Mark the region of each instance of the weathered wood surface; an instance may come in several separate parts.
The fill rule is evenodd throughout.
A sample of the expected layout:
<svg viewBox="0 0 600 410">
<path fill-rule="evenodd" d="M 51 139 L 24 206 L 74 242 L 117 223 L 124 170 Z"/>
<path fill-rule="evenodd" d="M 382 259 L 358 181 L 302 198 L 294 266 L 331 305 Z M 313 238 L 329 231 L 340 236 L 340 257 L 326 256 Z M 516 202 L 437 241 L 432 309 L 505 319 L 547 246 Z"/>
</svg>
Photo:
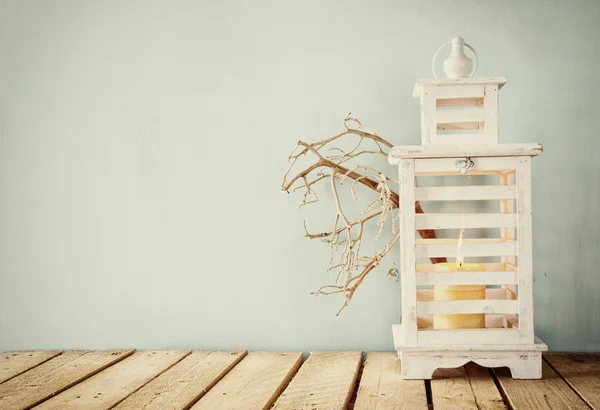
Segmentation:
<svg viewBox="0 0 600 410">
<path fill-rule="evenodd" d="M 510 404 L 514 410 L 527 410 L 531 409 L 542 410 L 546 409 L 551 410 L 562 409 L 579 410 L 590 409 L 585 403 L 557 373 L 543 360 L 542 367 L 542 379 L 538 380 L 518 380 L 512 379 L 510 373 L 507 368 L 494 369 L 501 387 Z"/>
<path fill-rule="evenodd" d="M 5 410 L 27 409 L 75 385 L 81 381 L 118 362 L 132 354 L 134 350 L 117 350 L 113 351 L 68 351 L 20 375 L 0 384 L 0 409 Z"/>
<path fill-rule="evenodd" d="M 246 356 L 247 351 L 227 351 L 223 352 L 211 351 L 196 351 L 144 386 L 114 408 L 116 410 L 176 410 L 189 408 L 196 402 L 236 365 L 241 360 Z"/>
<path fill-rule="evenodd" d="M 109 409 L 189 354 L 189 351 L 138 351 L 129 357 L 82 382 L 62 393 L 46 401 L 36 408 L 40 410 L 68 410 L 75 409 L 98 410 Z"/>
<path fill-rule="evenodd" d="M 4 352 L 0 353 L 0 383 L 1 383 L 14 377 L 59 355 L 62 351 L 16 351 L 12 352 Z"/>
<path fill-rule="evenodd" d="M 313 352 L 294 377 L 290 384 L 281 395 L 273 408 L 279 410 L 303 410 L 316 409 L 341 410 L 346 409 L 352 395 L 362 360 L 362 351 L 352 352 Z"/>
<path fill-rule="evenodd" d="M 551 353 L 546 356 L 546 359 L 556 371 L 558 371 L 569 385 L 585 400 L 588 405 L 594 409 L 600 409 L 600 353 Z"/>
<path fill-rule="evenodd" d="M 244 409 L 270 409 L 327 410 L 338 409 L 363 410 L 426 409 L 481 409 L 490 410 L 515 409 L 600 409 L 600 354 L 548 354 L 543 361 L 543 380 L 514 380 L 507 368 L 489 370 L 472 363 L 453 369 L 443 368 L 458 365 L 443 359 L 431 382 L 401 379 L 401 364 L 395 353 L 369 353 L 363 364 L 361 352 L 315 352 L 302 365 L 302 354 L 296 353 L 230 351 L 226 352 L 150 351 L 119 350 L 106 352 L 68 351 L 62 354 L 43 352 L 26 353 L 25 364 L 11 364 L 10 368 L 22 370 L 24 366 L 32 366 L 0 384 L 0 410 L 27 409 L 135 410 Z M 426 389 L 426 383 L 430 383 L 429 404 Z M 510 355 L 503 360 L 510 362 Z"/>
<path fill-rule="evenodd" d="M 290 381 L 302 363 L 302 353 L 255 352 L 251 352 L 191 408 L 195 410 L 203 409 L 208 410 L 220 409 L 219 410 L 269 409 Z"/>
<path fill-rule="evenodd" d="M 374 410 L 427 409 L 427 400 L 424 381 L 418 380 L 403 380 L 400 375 L 400 369 L 401 365 L 396 353 L 368 353 L 358 388 L 357 398 L 354 406 L 354 410 Z"/>
</svg>

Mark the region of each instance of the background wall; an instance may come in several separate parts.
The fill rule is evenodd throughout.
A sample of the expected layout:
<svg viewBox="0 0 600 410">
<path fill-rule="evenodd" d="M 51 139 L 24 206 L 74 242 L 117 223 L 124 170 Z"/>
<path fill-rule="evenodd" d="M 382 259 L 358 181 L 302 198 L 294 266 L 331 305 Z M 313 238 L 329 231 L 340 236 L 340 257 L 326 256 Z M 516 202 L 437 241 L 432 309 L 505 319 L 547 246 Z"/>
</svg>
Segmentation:
<svg viewBox="0 0 600 410">
<path fill-rule="evenodd" d="M 49 1 L 3 0 L 0 13 L 0 350 L 39 348 L 233 348 L 297 350 L 328 349 L 392 350 L 391 324 L 400 321 L 400 284 L 386 274 L 391 262 L 371 274 L 341 317 L 335 317 L 341 297 L 316 298 L 308 293 L 327 282 L 328 246 L 303 238 L 302 222 L 308 213 L 296 210 L 300 198 L 279 194 L 287 154 L 298 139 L 319 140 L 342 130 L 342 117 L 350 110 L 377 133 L 397 144 L 419 144 L 419 103 L 410 96 L 415 79 L 430 76 L 430 59 L 439 45 L 456 35 L 463 35 L 480 52 L 480 76 L 504 75 L 510 78 L 500 97 L 502 142 L 541 142 L 546 152 L 533 161 L 534 241 L 536 333 L 555 350 L 600 351 L 599 197 L 600 189 L 598 118 L 600 31 L 600 3 L 593 1 L 217 1 Z M 311 227 L 329 226 L 333 210 L 326 194 L 320 207 L 309 213 Z M 378 164 L 392 175 L 397 171 L 383 160 Z"/>
</svg>

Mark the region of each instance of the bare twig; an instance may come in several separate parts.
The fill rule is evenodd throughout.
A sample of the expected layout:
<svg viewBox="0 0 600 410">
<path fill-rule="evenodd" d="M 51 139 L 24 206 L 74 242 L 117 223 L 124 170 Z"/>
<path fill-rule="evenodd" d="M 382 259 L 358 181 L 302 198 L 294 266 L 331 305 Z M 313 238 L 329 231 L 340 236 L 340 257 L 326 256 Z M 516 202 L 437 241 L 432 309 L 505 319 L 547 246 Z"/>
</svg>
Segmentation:
<svg viewBox="0 0 600 410">
<path fill-rule="evenodd" d="M 356 290 L 372 270 L 378 267 L 397 241 L 400 234 L 397 226 L 399 201 L 399 196 L 388 184 L 399 182 L 388 177 L 374 167 L 360 164 L 349 167 L 345 164 L 364 155 L 379 155 L 387 157 L 386 149 L 392 148 L 392 144 L 380 137 L 349 113 L 344 120 L 345 131 L 326 139 L 312 143 L 298 141 L 288 158 L 289 164 L 282 181 L 282 191 L 289 192 L 304 191 L 301 206 L 317 203 L 319 199 L 314 190 L 314 185 L 328 178 L 335 207 L 332 230 L 319 233 L 309 233 L 305 221 L 304 226 L 307 237 L 311 239 L 319 238 L 329 243 L 331 258 L 329 271 L 337 272 L 336 283 L 323 286 L 312 294 L 325 295 L 341 293 L 345 294 L 345 300 L 338 314 L 348 305 Z M 356 188 L 357 184 L 366 187 L 376 195 L 363 210 L 360 217 L 352 220 L 348 218 L 339 195 L 339 186 L 347 179 L 351 179 L 350 191 L 353 198 L 357 199 Z M 377 241 L 389 223 L 393 237 L 375 256 L 365 256 L 360 253 L 366 223 L 374 220 L 377 228 L 374 240 Z M 346 136 L 358 139 L 349 151 L 331 144 Z M 298 171 L 293 171 L 299 158 L 315 158 L 313 163 Z M 418 231 L 423 238 L 435 238 L 435 231 L 429 229 Z M 418 201 L 415 206 L 416 213 L 424 213 Z M 445 258 L 432 258 L 433 263 L 446 262 Z"/>
</svg>

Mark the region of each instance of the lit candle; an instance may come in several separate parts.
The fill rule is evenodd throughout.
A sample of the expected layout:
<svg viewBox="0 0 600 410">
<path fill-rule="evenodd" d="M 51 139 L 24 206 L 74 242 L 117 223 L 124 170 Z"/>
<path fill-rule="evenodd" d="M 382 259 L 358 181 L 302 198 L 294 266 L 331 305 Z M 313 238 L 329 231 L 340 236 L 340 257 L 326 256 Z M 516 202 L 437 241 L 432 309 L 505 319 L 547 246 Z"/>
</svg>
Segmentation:
<svg viewBox="0 0 600 410">
<path fill-rule="evenodd" d="M 485 299 L 485 285 L 434 285 L 434 301 L 459 300 L 472 300 Z M 485 314 L 433 314 L 433 329 L 485 328 Z M 435 264 L 435 272 L 467 272 L 484 271 L 485 267 L 481 264 L 475 263 L 463 263 L 450 262 Z"/>
</svg>

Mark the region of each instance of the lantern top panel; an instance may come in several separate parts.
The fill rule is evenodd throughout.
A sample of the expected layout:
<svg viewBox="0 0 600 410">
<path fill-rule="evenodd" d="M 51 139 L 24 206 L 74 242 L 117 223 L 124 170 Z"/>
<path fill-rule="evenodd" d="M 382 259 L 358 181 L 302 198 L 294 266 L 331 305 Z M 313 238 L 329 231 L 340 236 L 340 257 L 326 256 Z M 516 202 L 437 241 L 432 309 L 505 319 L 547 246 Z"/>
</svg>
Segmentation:
<svg viewBox="0 0 600 410">
<path fill-rule="evenodd" d="M 507 77 L 489 77 L 487 78 L 471 78 L 449 79 L 420 79 L 416 81 L 413 91 L 413 97 L 420 97 L 424 89 L 432 87 L 458 86 L 481 85 L 497 85 L 499 89 L 507 83 Z"/>
<path fill-rule="evenodd" d="M 448 145 L 394 146 L 391 150 L 389 154 L 388 160 L 390 164 L 397 165 L 401 159 L 447 158 L 466 157 L 499 157 L 522 156 L 536 156 L 541 154 L 543 150 L 542 145 L 537 143 L 520 143 L 518 144 L 482 144 Z"/>
</svg>

